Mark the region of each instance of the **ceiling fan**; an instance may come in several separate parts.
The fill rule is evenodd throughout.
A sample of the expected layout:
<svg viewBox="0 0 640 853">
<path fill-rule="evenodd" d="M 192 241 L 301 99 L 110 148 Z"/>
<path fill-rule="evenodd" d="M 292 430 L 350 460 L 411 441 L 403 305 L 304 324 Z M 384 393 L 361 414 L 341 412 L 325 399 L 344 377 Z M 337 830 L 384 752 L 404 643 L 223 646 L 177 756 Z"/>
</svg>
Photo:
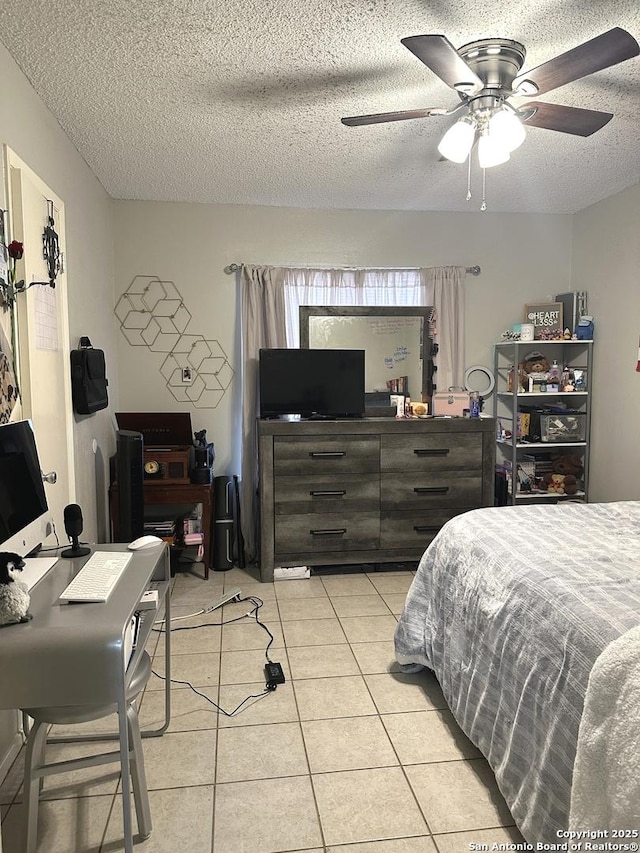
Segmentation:
<svg viewBox="0 0 640 853">
<path fill-rule="evenodd" d="M 442 157 L 460 163 L 464 163 L 477 141 L 480 167 L 485 168 L 503 163 L 525 138 L 525 125 L 586 137 L 601 129 L 613 117 L 612 113 L 536 101 L 517 107 L 509 102 L 512 97 L 530 98 L 547 92 L 638 55 L 640 48 L 636 40 L 624 29 L 616 27 L 526 72 L 520 73 L 527 53 L 524 46 L 516 41 L 500 38 L 486 38 L 466 44 L 457 49 L 442 35 L 422 35 L 403 38 L 400 42 L 459 95 L 460 103 L 449 109 L 437 107 L 341 118 L 342 123 L 349 127 L 419 118 L 452 115 L 464 109 L 465 113 L 448 129 L 438 147 Z"/>
</svg>

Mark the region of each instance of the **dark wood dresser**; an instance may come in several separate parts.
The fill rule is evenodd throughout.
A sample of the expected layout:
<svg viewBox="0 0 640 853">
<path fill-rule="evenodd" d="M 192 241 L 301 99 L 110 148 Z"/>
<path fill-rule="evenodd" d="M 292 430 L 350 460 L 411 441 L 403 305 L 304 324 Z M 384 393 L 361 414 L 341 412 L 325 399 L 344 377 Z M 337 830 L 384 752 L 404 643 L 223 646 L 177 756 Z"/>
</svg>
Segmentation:
<svg viewBox="0 0 640 853">
<path fill-rule="evenodd" d="M 418 560 L 441 526 L 453 516 L 474 508 L 493 505 L 495 456 L 495 420 L 459 418 L 425 419 L 366 418 L 361 420 L 325 421 L 259 421 L 259 434 L 261 581 L 273 581 L 274 566 L 331 565 Z"/>
</svg>

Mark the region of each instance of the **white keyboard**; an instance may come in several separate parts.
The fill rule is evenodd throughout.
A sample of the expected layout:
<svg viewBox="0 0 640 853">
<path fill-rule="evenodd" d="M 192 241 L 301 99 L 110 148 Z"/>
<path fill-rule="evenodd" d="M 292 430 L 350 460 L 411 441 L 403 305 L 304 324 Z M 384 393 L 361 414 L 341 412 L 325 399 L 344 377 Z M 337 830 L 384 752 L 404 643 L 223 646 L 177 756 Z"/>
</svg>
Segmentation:
<svg viewBox="0 0 640 853">
<path fill-rule="evenodd" d="M 107 602 L 117 582 L 134 554 L 130 552 L 107 552 L 95 551 L 59 597 L 60 603 L 77 602 Z"/>
</svg>

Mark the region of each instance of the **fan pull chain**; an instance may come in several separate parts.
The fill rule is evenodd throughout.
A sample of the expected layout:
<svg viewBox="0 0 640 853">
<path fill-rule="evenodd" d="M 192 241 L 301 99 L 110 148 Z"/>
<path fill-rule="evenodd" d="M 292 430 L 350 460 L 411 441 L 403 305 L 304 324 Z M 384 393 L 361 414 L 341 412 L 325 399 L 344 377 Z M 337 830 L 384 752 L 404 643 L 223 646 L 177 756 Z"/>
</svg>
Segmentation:
<svg viewBox="0 0 640 853">
<path fill-rule="evenodd" d="M 468 201 L 472 198 L 471 187 L 471 152 L 470 152 L 467 159 L 468 166 L 467 175 L 467 187 L 466 200 Z"/>
<path fill-rule="evenodd" d="M 480 208 L 481 211 L 486 211 L 487 207 L 486 200 L 486 169 L 482 168 L 482 202 Z"/>
</svg>

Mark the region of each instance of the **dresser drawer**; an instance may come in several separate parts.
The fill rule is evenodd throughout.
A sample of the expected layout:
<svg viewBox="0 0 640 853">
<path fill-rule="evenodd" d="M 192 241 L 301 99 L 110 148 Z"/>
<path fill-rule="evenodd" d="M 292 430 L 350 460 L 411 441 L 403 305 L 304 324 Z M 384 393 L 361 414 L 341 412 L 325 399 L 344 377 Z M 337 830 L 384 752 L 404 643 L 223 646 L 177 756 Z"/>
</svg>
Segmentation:
<svg viewBox="0 0 640 853">
<path fill-rule="evenodd" d="M 277 556 L 282 556 L 288 553 L 306 553 L 347 551 L 373 549 L 379 547 L 380 531 L 379 513 L 331 513 L 317 514 L 313 513 L 304 515 L 276 516 L 274 521 L 275 533 L 275 551 Z"/>
<path fill-rule="evenodd" d="M 440 507 L 449 507 L 472 508 L 479 506 L 482 501 L 482 481 L 480 473 L 446 472 L 417 475 L 413 472 L 401 475 L 388 473 L 381 474 L 381 508 L 390 510 L 401 509 Z"/>
<path fill-rule="evenodd" d="M 332 513 L 341 513 L 359 511 L 378 511 L 380 496 L 380 482 L 378 474 L 319 474 L 314 472 L 313 477 L 287 476 L 280 476 L 275 479 L 274 488 L 274 508 L 276 514 Z"/>
<path fill-rule="evenodd" d="M 380 467 L 382 471 L 388 472 L 399 471 L 428 472 L 447 471 L 480 471 L 482 460 L 482 435 L 478 433 L 468 434 L 442 432 L 419 435 L 381 435 Z"/>
<path fill-rule="evenodd" d="M 375 436 L 348 436 L 278 437 L 274 438 L 273 448 L 274 452 L 274 472 L 276 477 L 284 475 L 296 475 L 313 476 L 314 472 L 331 474 L 340 473 L 370 473 L 379 471 L 379 438 Z"/>
<path fill-rule="evenodd" d="M 399 547 L 409 547 L 416 545 L 424 550 L 433 539 L 439 530 L 448 520 L 466 510 L 431 510 L 427 512 L 408 511 L 404 512 L 390 512 L 386 511 L 381 514 L 381 526 L 380 545 L 381 549 Z"/>
</svg>

